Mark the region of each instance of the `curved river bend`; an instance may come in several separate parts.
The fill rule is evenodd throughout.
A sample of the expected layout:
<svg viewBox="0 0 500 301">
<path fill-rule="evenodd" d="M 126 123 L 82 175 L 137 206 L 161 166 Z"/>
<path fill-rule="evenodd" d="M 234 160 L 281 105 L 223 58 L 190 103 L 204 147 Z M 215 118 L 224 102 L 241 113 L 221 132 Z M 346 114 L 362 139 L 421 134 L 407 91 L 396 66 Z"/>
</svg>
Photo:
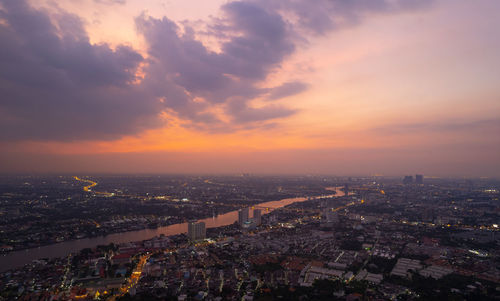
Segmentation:
<svg viewBox="0 0 500 301">
<path fill-rule="evenodd" d="M 117 233 L 104 236 L 72 240 L 50 245 L 29 249 L 12 252 L 4 255 L 0 255 L 0 271 L 21 267 L 25 264 L 37 259 L 44 258 L 62 257 L 85 248 L 92 248 L 101 245 L 106 245 L 112 243 L 116 244 L 129 242 L 146 240 L 162 234 L 167 236 L 179 234 L 187 232 L 187 223 L 182 223 L 161 227 L 154 229 L 147 229 Z M 232 224 L 238 219 L 238 211 L 236 210 L 210 218 L 202 219 L 198 221 L 205 222 L 207 228 L 211 228 L 224 226 Z M 309 198 L 303 197 L 291 198 L 257 204 L 255 206 L 268 208 L 272 210 L 286 206 L 293 203 L 306 201 Z M 335 190 L 337 194 L 321 196 L 319 197 L 335 197 L 346 195 L 339 187 L 330 190 Z M 263 211 L 262 214 L 266 214 L 269 212 Z"/>
</svg>

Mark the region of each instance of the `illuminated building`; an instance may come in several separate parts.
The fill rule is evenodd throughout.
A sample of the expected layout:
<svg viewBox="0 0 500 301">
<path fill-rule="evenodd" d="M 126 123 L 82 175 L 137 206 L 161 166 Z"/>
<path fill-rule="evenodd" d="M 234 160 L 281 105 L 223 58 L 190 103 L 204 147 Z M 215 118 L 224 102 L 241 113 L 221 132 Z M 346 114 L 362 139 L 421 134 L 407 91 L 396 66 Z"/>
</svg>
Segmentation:
<svg viewBox="0 0 500 301">
<path fill-rule="evenodd" d="M 192 241 L 200 240 L 206 238 L 206 232 L 205 223 L 203 222 L 196 223 L 191 221 L 188 225 L 188 238 Z"/>
<path fill-rule="evenodd" d="M 238 222 L 240 226 L 242 226 L 247 222 L 249 221 L 249 208 L 247 207 L 248 208 L 243 208 L 238 210 Z"/>
<path fill-rule="evenodd" d="M 261 225 L 262 217 L 262 213 L 260 209 L 256 209 L 254 210 L 253 211 L 253 218 L 254 222 L 257 226 Z"/>
</svg>

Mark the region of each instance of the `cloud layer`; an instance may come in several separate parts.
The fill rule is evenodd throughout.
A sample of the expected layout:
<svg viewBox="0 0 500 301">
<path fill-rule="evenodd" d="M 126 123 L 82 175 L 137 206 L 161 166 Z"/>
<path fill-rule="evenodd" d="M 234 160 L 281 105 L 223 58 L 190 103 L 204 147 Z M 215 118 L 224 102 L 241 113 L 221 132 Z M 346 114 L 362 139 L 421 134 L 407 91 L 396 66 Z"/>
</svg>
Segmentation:
<svg viewBox="0 0 500 301">
<path fill-rule="evenodd" d="M 144 37 L 148 47 L 146 58 L 130 47 L 122 45 L 113 48 L 105 44 L 91 44 L 80 17 L 64 12 L 51 12 L 33 9 L 25 0 L 0 0 L 0 128 L 0 140 L 50 140 L 113 139 L 162 125 L 161 112 L 168 112 L 194 126 L 209 130 L 222 128 L 226 130 L 252 126 L 270 126 L 275 119 L 289 116 L 297 112 L 292 108 L 280 105 L 275 100 L 303 92 L 309 86 L 304 81 L 286 82 L 270 88 L 263 85 L 267 77 L 283 63 L 305 39 L 306 34 L 322 35 L 337 29 L 358 24 L 367 16 L 373 14 L 398 12 L 418 8 L 430 1 L 352 0 L 322 0 L 232 1 L 221 7 L 222 16 L 206 26 L 211 37 L 218 40 L 220 49 L 214 50 L 206 46 L 198 37 L 196 30 L 187 24 L 177 24 L 166 17 L 159 19 L 143 15 L 136 18 L 138 33 Z M 255 107 L 254 99 L 265 99 L 265 103 Z M 98 2 L 123 3 L 123 1 L 103 1 Z"/>
<path fill-rule="evenodd" d="M 1 1 L 2 9 L 0 16 L 0 40 L 2 44 L 0 51 L 0 138 L 4 140 L 21 139 L 48 139 L 61 140 L 84 139 L 109 139 L 125 133 L 133 133 L 154 125 L 148 117 L 157 113 L 158 108 L 150 101 L 143 98 L 143 92 L 132 84 L 136 80 L 135 73 L 138 66 L 145 59 L 138 53 L 127 46 L 120 46 L 113 50 L 107 45 L 91 45 L 78 17 L 64 13 L 54 16 L 52 21 L 44 11 L 37 11 L 28 6 L 24 1 Z"/>
</svg>

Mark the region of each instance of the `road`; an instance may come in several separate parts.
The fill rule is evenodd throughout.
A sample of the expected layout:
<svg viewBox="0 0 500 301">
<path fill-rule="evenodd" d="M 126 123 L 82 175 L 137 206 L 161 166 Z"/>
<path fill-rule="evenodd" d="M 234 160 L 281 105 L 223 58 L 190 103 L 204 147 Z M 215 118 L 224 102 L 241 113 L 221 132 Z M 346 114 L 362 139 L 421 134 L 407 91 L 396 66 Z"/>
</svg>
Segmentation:
<svg viewBox="0 0 500 301">
<path fill-rule="evenodd" d="M 131 288 L 135 287 L 140 279 L 145 265 L 151 254 L 141 255 L 141 256 L 137 265 L 130 277 L 128 278 L 126 283 L 121 287 L 119 291 L 116 295 L 112 296 L 108 300 L 114 301 L 118 297 L 122 296 L 129 292 Z M 364 204 L 365 202 L 363 199 L 358 202 L 351 202 L 343 206 L 338 207 L 331 210 L 336 211 L 347 208 L 347 207 L 359 204 Z M 218 241 L 223 240 L 223 238 L 219 238 L 214 241 L 209 242 L 205 241 L 196 243 L 193 245 L 198 248 L 203 247 Z M 182 245 L 175 248 L 166 249 L 165 252 L 174 252 L 178 249 L 186 247 L 186 245 Z M 223 275 L 220 275 L 221 280 L 220 287 L 221 291 L 223 286 L 224 282 Z"/>
<path fill-rule="evenodd" d="M 98 185 L 98 183 L 88 179 L 84 179 L 77 177 L 79 176 L 74 176 L 73 178 L 78 181 L 88 183 L 90 184 L 83 187 L 83 191 L 88 192 L 92 192 L 97 195 L 106 196 L 108 197 L 116 195 L 113 193 L 105 192 L 101 192 L 93 191 L 92 188 Z"/>
<path fill-rule="evenodd" d="M 131 275 L 127 280 L 128 281 L 124 284 L 122 286 L 117 294 L 109 298 L 107 299 L 111 301 L 115 301 L 117 297 L 120 297 L 124 295 L 129 292 L 132 288 L 136 286 L 142 274 L 144 266 L 151 255 L 152 254 L 144 254 L 146 255 L 141 255 L 138 263 Z"/>
<path fill-rule="evenodd" d="M 98 183 L 87 179 L 83 179 L 76 176 L 74 176 L 74 179 L 78 181 L 89 183 L 89 185 L 84 186 L 83 189 L 86 192 L 90 192 L 92 187 L 94 187 L 99 184 Z"/>
</svg>

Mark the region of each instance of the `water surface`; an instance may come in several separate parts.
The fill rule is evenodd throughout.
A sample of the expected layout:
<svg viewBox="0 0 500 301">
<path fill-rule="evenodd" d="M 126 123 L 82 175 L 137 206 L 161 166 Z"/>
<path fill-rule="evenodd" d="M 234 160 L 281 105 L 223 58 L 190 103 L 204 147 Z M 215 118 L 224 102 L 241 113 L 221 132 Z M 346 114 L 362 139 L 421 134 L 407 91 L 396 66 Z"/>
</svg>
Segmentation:
<svg viewBox="0 0 500 301">
<path fill-rule="evenodd" d="M 112 234 L 105 236 L 72 240 L 45 246 L 13 252 L 0 256 L 0 271 L 4 271 L 10 269 L 20 267 L 36 259 L 45 258 L 63 257 L 73 252 L 77 252 L 84 248 L 93 248 L 99 245 L 106 245 L 112 243 L 116 244 L 129 242 L 146 240 L 162 234 L 167 236 L 179 234 L 187 232 L 187 223 L 182 223 L 159 227 L 156 229 L 146 229 Z M 202 219 L 198 221 L 205 222 L 207 228 L 211 228 L 229 225 L 234 223 L 238 218 L 238 211 L 236 210 L 210 218 Z M 260 208 L 269 208 L 269 211 L 263 209 L 261 214 L 266 214 L 275 209 L 280 208 L 298 202 L 302 202 L 309 199 L 305 197 L 300 197 L 296 198 L 290 198 L 262 203 L 254 205 Z M 322 197 L 345 196 L 344 192 L 339 187 L 335 187 L 336 194 L 321 196 Z"/>
</svg>

